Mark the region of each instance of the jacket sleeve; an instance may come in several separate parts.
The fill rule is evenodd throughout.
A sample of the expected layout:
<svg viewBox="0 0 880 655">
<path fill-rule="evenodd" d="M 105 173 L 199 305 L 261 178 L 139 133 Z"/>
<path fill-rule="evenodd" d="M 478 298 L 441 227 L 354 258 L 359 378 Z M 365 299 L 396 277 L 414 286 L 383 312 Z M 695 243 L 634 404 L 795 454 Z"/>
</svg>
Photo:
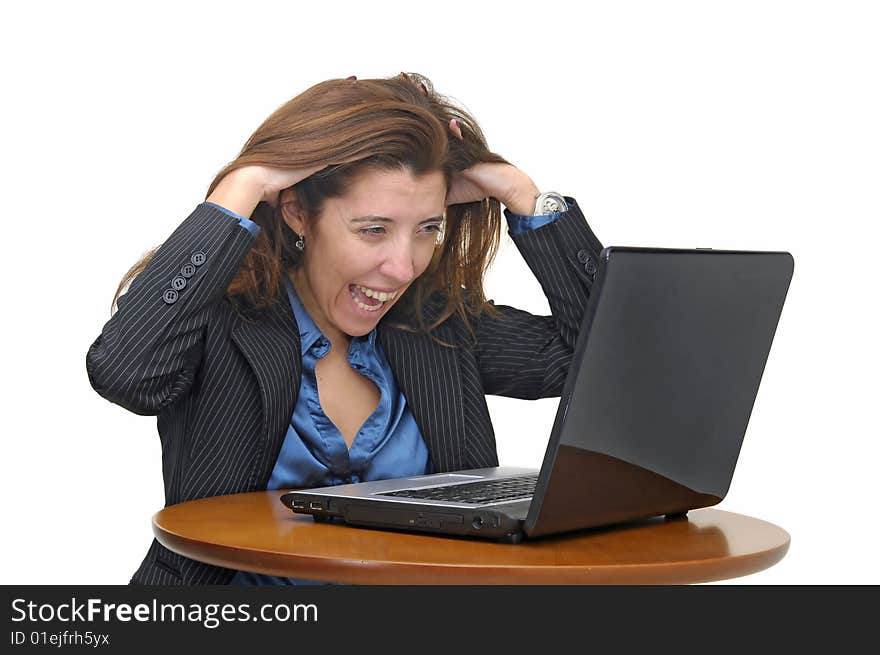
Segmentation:
<svg viewBox="0 0 880 655">
<path fill-rule="evenodd" d="M 126 293 L 119 298 L 117 311 L 104 326 L 101 333 L 87 351 L 86 366 L 90 384 L 103 397 L 140 415 L 157 415 L 166 406 L 185 394 L 192 385 L 202 357 L 206 325 L 210 316 L 224 296 L 226 289 L 254 242 L 256 236 L 233 217 L 208 203 L 201 203 L 160 247 L 146 267 L 134 280 Z"/>
<path fill-rule="evenodd" d="M 566 196 L 569 209 L 554 220 L 536 229 L 512 235 L 513 241 L 539 282 L 550 306 L 552 316 L 538 316 L 506 305 L 495 305 L 501 314 L 501 318 L 491 318 L 484 314 L 476 323 L 476 356 L 481 373 L 485 393 L 527 399 L 534 399 L 561 395 L 597 268 L 602 245 L 593 233 L 575 200 Z"/>
</svg>

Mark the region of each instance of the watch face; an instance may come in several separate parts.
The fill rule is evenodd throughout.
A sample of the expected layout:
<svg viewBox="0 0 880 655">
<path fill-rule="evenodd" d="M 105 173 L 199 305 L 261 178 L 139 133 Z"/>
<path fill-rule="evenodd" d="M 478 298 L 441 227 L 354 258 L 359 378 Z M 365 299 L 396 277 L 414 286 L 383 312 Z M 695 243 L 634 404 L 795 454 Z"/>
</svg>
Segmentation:
<svg viewBox="0 0 880 655">
<path fill-rule="evenodd" d="M 539 205 L 538 209 L 541 214 L 547 214 L 560 212 L 566 210 L 567 206 L 561 195 L 553 192 L 548 192 L 544 194 L 540 194 L 544 197 L 539 199 Z"/>
</svg>

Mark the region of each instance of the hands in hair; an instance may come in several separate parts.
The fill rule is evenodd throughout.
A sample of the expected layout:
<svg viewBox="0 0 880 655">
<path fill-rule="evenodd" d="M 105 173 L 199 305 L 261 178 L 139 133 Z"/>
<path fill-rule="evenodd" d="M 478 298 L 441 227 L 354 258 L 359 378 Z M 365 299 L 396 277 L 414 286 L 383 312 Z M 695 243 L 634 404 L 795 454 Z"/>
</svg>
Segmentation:
<svg viewBox="0 0 880 655">
<path fill-rule="evenodd" d="M 265 201 L 274 207 L 278 204 L 281 191 L 292 186 L 327 166 L 323 164 L 315 167 L 298 169 L 288 169 L 259 165 L 248 165 L 232 170 L 223 177 L 207 199 L 243 216 L 250 216 L 260 201 Z"/>
<path fill-rule="evenodd" d="M 528 175 L 511 164 L 503 163 L 478 163 L 454 175 L 447 193 L 446 205 L 479 201 L 489 197 L 496 198 L 512 212 L 527 215 L 533 213 L 538 192 L 537 187 Z M 457 139 L 464 140 L 456 118 L 449 121 L 449 129 Z"/>
</svg>

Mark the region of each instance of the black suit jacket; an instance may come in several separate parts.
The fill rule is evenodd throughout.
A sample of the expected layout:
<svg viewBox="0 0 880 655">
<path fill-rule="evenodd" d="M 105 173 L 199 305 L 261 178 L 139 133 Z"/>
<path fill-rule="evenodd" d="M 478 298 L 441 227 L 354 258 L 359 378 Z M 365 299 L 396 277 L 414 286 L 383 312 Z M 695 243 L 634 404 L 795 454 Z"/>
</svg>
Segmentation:
<svg viewBox="0 0 880 655">
<path fill-rule="evenodd" d="M 118 302 L 118 308 L 87 352 L 87 372 L 93 388 L 105 398 L 138 414 L 158 416 L 166 505 L 204 497 L 265 490 L 297 401 L 301 374 L 300 332 L 283 288 L 270 309 L 242 313 L 224 292 L 256 238 L 232 217 L 206 204 L 200 204 L 165 242 Z M 377 337 L 424 438 L 436 472 L 498 465 L 495 438 L 485 397 L 487 393 L 527 399 L 560 396 L 589 293 L 601 246 L 573 198 L 567 198 L 571 208 L 554 222 L 512 238 L 547 295 L 553 316 L 539 316 L 498 304 L 502 319 L 481 318 L 475 323 L 475 344 L 456 315 L 448 319 L 434 331 L 441 340 L 460 346 L 453 349 L 438 344 L 429 337 L 378 323 Z M 131 583 L 152 584 L 212 584 L 228 582 L 233 572 L 177 555 L 154 541 Z"/>
</svg>

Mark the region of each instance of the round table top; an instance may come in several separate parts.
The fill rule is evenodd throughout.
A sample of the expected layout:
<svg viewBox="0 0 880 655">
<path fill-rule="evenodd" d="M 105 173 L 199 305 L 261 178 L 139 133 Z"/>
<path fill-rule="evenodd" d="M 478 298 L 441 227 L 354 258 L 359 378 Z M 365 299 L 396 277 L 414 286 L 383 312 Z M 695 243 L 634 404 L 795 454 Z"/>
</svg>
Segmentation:
<svg viewBox="0 0 880 655">
<path fill-rule="evenodd" d="M 444 584 L 467 585 L 510 584 L 679 584 L 713 581 L 741 576 L 768 568 L 783 558 L 790 544 L 790 535 L 778 526 L 751 517 L 715 509 L 692 510 L 685 519 L 667 520 L 661 517 L 621 525 L 581 531 L 510 544 L 491 541 L 360 528 L 341 524 L 315 522 L 310 516 L 294 514 L 278 500 L 286 489 L 212 497 L 169 506 L 153 516 L 153 530 L 160 543 L 178 554 L 218 566 L 274 575 L 350 584 Z"/>
</svg>

